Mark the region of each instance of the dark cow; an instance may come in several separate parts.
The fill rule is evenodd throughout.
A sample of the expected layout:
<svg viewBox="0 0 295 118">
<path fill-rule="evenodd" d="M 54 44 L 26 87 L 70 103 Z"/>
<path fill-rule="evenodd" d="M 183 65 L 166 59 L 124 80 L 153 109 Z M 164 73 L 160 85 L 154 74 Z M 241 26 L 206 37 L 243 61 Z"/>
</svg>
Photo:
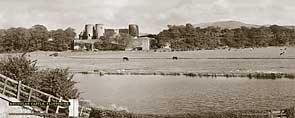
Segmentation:
<svg viewBox="0 0 295 118">
<path fill-rule="evenodd" d="M 284 55 L 287 51 L 287 48 L 283 48 L 285 49 L 280 49 L 281 53 L 280 51 L 280 55 Z"/>
<path fill-rule="evenodd" d="M 129 58 L 125 56 L 123 57 L 123 61 L 129 61 Z"/>
<path fill-rule="evenodd" d="M 250 51 L 253 51 L 254 49 L 255 48 L 250 48 Z"/>
<path fill-rule="evenodd" d="M 58 55 L 58 53 L 54 53 L 49 55 L 50 56 L 52 56 L 57 57 Z"/>
<path fill-rule="evenodd" d="M 285 53 L 285 52 L 281 52 L 280 55 L 286 54 Z"/>
<path fill-rule="evenodd" d="M 174 56 L 171 58 L 174 60 L 178 60 L 178 57 Z"/>
</svg>

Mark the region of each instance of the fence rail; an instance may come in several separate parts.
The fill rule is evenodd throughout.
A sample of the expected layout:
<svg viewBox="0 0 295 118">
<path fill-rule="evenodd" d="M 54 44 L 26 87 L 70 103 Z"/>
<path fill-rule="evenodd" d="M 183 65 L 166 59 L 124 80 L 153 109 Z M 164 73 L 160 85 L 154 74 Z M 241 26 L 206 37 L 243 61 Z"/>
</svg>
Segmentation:
<svg viewBox="0 0 295 118">
<path fill-rule="evenodd" d="M 69 102 L 61 97 L 59 98 L 41 91 L 28 86 L 21 83 L 23 82 L 20 81 L 18 82 L 1 74 L 0 75 L 0 93 L 6 96 L 13 97 L 17 99 L 22 102 L 32 102 L 30 101 L 39 102 Z M 49 113 L 50 111 L 53 113 L 59 113 L 59 109 L 62 108 L 66 108 L 64 107 L 58 106 L 55 108 L 50 108 L 50 106 L 46 106 L 45 111 L 45 113 Z M 44 112 L 44 109 L 43 111 L 40 112 Z"/>
<path fill-rule="evenodd" d="M 289 118 L 285 110 L 272 110 L 267 113 L 242 113 L 241 115 L 237 115 L 242 118 L 255 117 L 253 116 L 257 117 L 259 116 L 261 117 L 263 116 L 269 118 Z M 293 117 L 292 118 L 295 116 L 293 114 Z M 294 111 L 294 108 L 293 109 Z"/>
<path fill-rule="evenodd" d="M 41 91 L 33 88 L 23 84 L 22 83 L 20 80 L 19 82 L 12 79 L 1 74 L 0 75 L 0 94 L 2 94 L 9 97 L 13 97 L 17 99 L 22 102 L 65 102 L 69 102 L 61 97 L 56 97 L 47 93 Z M 42 111 L 42 107 L 36 107 L 40 113 L 54 114 L 54 113 L 58 114 L 60 109 L 64 109 L 68 107 L 57 106 L 53 108 L 49 106 L 45 106 Z M 88 117 L 89 115 L 89 113 L 85 112 L 88 110 L 82 110 L 85 109 L 89 109 L 89 108 L 84 106 L 80 106 L 81 112 L 80 110 L 80 115 Z"/>
</svg>

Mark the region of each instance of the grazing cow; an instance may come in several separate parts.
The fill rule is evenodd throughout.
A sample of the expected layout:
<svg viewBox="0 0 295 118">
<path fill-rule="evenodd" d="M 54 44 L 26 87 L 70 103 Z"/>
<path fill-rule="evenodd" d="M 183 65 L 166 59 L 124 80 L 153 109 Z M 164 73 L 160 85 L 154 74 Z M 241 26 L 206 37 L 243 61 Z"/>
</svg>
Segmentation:
<svg viewBox="0 0 295 118">
<path fill-rule="evenodd" d="M 178 60 L 178 57 L 174 56 L 171 58 L 174 60 Z"/>
<path fill-rule="evenodd" d="M 52 56 L 57 57 L 58 55 L 58 53 L 54 53 L 49 55 L 50 56 Z"/>
<path fill-rule="evenodd" d="M 285 49 L 279 49 L 281 50 L 280 55 L 282 55 L 286 53 L 287 48 L 283 48 Z"/>
<path fill-rule="evenodd" d="M 123 57 L 123 61 L 129 61 L 129 58 L 125 56 Z"/>
<path fill-rule="evenodd" d="M 285 50 L 284 52 L 281 52 L 280 55 L 281 55 L 285 54 Z"/>
<path fill-rule="evenodd" d="M 251 49 L 250 47 L 250 51 L 253 51 L 254 50 L 253 46 Z"/>
</svg>

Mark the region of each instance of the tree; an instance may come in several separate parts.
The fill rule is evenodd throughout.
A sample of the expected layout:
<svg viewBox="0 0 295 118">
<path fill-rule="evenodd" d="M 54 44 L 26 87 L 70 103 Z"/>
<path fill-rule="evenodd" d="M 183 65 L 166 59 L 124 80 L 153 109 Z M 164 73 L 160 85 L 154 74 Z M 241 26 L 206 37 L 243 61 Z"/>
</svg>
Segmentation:
<svg viewBox="0 0 295 118">
<path fill-rule="evenodd" d="M 65 30 L 59 29 L 58 30 L 54 30 L 50 31 L 51 37 L 53 39 L 52 44 L 53 42 L 53 47 L 51 48 L 54 48 L 49 50 L 56 51 L 64 51 L 68 49 L 69 47 L 68 48 L 69 44 L 69 41 L 67 41 L 67 34 L 63 31 Z"/>
<path fill-rule="evenodd" d="M 30 33 L 27 29 L 23 28 L 9 28 L 11 29 L 6 30 L 4 35 L 2 35 L 2 39 L 1 43 L 4 49 L 2 50 L 9 51 L 15 51 L 20 52 L 27 51 L 29 47 L 28 43 L 31 39 L 32 37 Z"/>
<path fill-rule="evenodd" d="M 32 36 L 32 40 L 30 40 L 29 44 L 31 48 L 32 49 L 28 49 L 31 51 L 40 50 L 42 50 L 42 47 L 45 46 L 46 43 L 45 43 L 49 38 L 49 33 L 46 27 L 42 25 L 34 25 L 31 29 L 30 27 L 30 31 Z"/>
<path fill-rule="evenodd" d="M 66 40 L 67 45 L 68 43 L 68 49 L 70 49 L 71 48 L 73 44 L 72 45 L 74 38 L 75 40 L 76 32 L 75 34 L 75 29 L 74 29 L 70 27 L 65 30 L 66 36 L 65 40 Z"/>
</svg>

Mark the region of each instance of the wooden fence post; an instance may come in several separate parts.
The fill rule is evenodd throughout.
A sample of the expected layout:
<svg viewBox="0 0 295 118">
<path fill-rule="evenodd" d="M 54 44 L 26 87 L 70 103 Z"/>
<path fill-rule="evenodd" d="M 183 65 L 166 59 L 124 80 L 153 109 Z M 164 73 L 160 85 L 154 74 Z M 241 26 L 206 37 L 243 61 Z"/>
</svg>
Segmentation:
<svg viewBox="0 0 295 118">
<path fill-rule="evenodd" d="M 17 95 L 17 99 L 20 100 L 21 87 L 22 83 L 21 81 L 18 82 Z"/>
<path fill-rule="evenodd" d="M 81 108 L 79 116 L 81 117 L 83 114 L 84 107 L 82 105 L 82 108 Z"/>
<path fill-rule="evenodd" d="M 2 93 L 4 96 L 5 94 L 6 89 L 7 85 L 7 81 L 9 80 L 5 79 L 4 86 Z"/>
<path fill-rule="evenodd" d="M 33 90 L 31 88 L 30 90 L 28 100 L 29 103 L 31 100 Z"/>
<path fill-rule="evenodd" d="M 49 105 L 47 105 L 46 108 L 46 113 L 48 113 L 49 107 Z M 50 97 L 49 95 L 47 103 L 48 102 L 52 101 L 51 100 L 51 95 Z"/>
<path fill-rule="evenodd" d="M 56 111 L 57 114 L 59 111 L 60 106 L 58 104 Z M 62 97 L 60 97 L 59 102 L 62 102 Z"/>
<path fill-rule="evenodd" d="M 281 118 L 283 114 L 281 113 L 284 111 L 280 110 L 280 116 Z"/>
<path fill-rule="evenodd" d="M 268 114 L 269 118 L 272 118 L 272 111 L 269 111 Z"/>
</svg>

